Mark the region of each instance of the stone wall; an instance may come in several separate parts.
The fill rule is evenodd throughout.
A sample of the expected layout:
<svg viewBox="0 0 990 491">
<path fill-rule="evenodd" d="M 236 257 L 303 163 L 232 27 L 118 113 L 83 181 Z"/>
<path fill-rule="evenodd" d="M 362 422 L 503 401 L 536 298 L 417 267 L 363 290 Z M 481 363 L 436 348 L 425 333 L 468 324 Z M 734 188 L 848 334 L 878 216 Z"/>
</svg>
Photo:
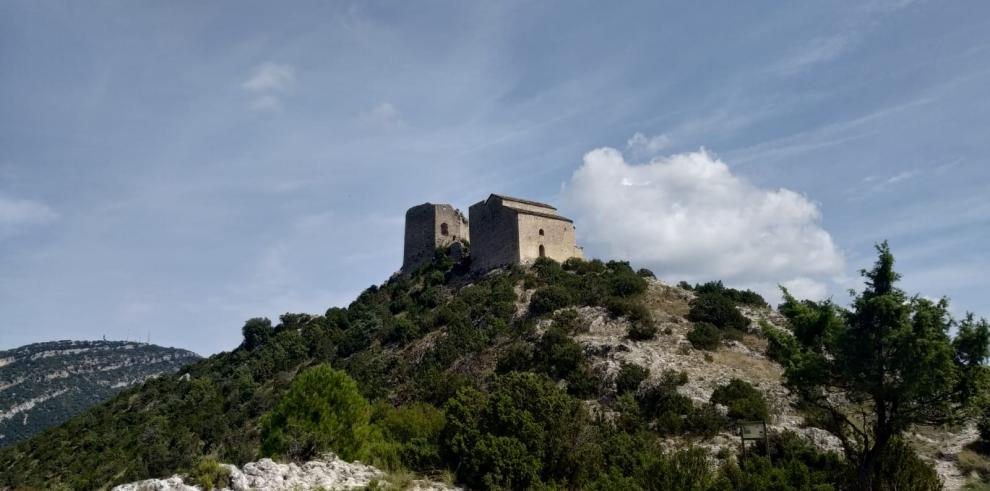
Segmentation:
<svg viewBox="0 0 990 491">
<path fill-rule="evenodd" d="M 468 208 L 473 230 L 473 235 L 471 245 L 471 269 L 476 272 L 482 272 L 496 267 L 519 262 L 518 222 L 516 211 L 502 206 L 501 201 L 498 197 L 493 196 L 477 203 Z"/>
<path fill-rule="evenodd" d="M 530 264 L 541 256 L 540 247 L 543 246 L 543 255 L 559 262 L 563 262 L 572 257 L 583 258 L 583 251 L 576 246 L 575 231 L 573 223 L 561 217 L 555 218 L 524 213 L 518 213 L 518 222 L 519 262 L 523 264 Z"/>
<path fill-rule="evenodd" d="M 407 272 L 432 259 L 436 248 L 447 246 L 458 240 L 470 240 L 468 221 L 460 211 L 448 204 L 440 204 L 424 203 L 407 210 L 405 220 L 405 235 L 402 271 Z"/>
</svg>

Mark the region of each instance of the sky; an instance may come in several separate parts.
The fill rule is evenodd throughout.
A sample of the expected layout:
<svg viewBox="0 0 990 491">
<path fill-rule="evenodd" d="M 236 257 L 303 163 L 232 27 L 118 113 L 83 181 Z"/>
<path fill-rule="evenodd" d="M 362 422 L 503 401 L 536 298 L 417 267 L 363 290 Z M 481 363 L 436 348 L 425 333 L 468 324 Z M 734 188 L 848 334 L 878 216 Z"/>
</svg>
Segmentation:
<svg viewBox="0 0 990 491">
<path fill-rule="evenodd" d="M 450 203 L 462 209 L 494 192 L 551 202 L 575 222 L 586 256 L 629 260 L 667 282 L 721 280 L 777 298 L 780 283 L 800 297 L 848 302 L 848 289 L 862 287 L 858 271 L 873 264 L 875 243 L 889 240 L 907 292 L 933 298 L 950 297 L 953 315 L 990 316 L 990 5 L 980 1 L 634 2 L 191 2 L 70 2 L 8 0 L 0 5 L 0 349 L 52 339 L 132 339 L 208 353 L 236 348 L 245 319 L 346 306 L 362 289 L 385 281 L 401 264 L 404 210 L 423 201 Z"/>
</svg>

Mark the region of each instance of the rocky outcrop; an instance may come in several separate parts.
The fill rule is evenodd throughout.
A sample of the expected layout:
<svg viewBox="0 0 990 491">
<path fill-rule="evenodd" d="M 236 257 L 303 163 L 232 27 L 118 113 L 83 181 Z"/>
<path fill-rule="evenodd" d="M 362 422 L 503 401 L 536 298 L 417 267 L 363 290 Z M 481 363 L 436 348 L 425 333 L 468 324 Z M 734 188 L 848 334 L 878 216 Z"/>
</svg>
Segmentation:
<svg viewBox="0 0 990 491">
<path fill-rule="evenodd" d="M 230 485 L 224 490 L 235 491 L 248 491 L 309 490 L 313 489 L 342 490 L 361 488 L 377 483 L 384 489 L 398 488 L 412 490 L 422 490 L 451 491 L 459 489 L 442 483 L 422 480 L 412 480 L 401 484 L 390 482 L 388 475 L 375 467 L 357 462 L 350 463 L 342 460 L 331 454 L 320 460 L 309 461 L 301 465 L 292 463 L 284 464 L 265 459 L 246 464 L 241 468 L 227 464 L 222 464 L 230 473 Z M 173 476 L 167 479 L 152 479 L 116 486 L 113 491 L 200 491 L 200 487 L 185 483 L 181 476 Z"/>
</svg>

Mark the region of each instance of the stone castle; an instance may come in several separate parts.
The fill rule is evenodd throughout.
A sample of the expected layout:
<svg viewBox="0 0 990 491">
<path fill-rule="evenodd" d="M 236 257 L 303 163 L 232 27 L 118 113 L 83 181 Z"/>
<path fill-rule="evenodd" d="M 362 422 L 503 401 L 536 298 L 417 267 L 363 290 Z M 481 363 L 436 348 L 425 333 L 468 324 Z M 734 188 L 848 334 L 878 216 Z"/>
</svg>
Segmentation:
<svg viewBox="0 0 990 491">
<path fill-rule="evenodd" d="M 451 252 L 457 259 L 463 252 L 462 243 L 470 242 L 471 268 L 472 272 L 483 272 L 509 264 L 528 264 L 540 257 L 547 257 L 562 262 L 572 257 L 583 258 L 582 249 L 576 245 L 575 230 L 572 220 L 559 215 L 555 207 L 542 203 L 492 193 L 488 198 L 469 207 L 469 219 L 451 205 L 426 203 L 410 208 L 405 216 L 405 236 L 402 272 L 407 273 L 432 259 L 436 248 L 451 246 Z"/>
</svg>

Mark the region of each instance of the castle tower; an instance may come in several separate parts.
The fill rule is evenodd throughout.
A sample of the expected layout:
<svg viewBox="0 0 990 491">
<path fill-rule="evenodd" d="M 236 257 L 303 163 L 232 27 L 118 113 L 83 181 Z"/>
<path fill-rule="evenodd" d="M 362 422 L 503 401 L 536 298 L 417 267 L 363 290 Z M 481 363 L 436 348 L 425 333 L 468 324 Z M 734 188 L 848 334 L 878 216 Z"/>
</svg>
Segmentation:
<svg viewBox="0 0 990 491">
<path fill-rule="evenodd" d="M 425 203 L 408 209 L 405 218 L 405 230 L 404 253 L 402 271 L 406 273 L 433 259 L 435 248 L 448 246 L 459 240 L 466 241 L 470 240 L 468 220 L 460 211 L 448 204 L 439 204 Z"/>
<path fill-rule="evenodd" d="M 540 257 L 547 257 L 562 262 L 572 257 L 583 258 L 583 251 L 576 243 L 573 221 L 557 214 L 557 209 L 548 204 L 496 194 L 492 194 L 488 198 L 469 207 L 470 218 L 475 230 L 472 245 L 472 270 L 479 272 L 510 264 L 530 264 Z"/>
</svg>

